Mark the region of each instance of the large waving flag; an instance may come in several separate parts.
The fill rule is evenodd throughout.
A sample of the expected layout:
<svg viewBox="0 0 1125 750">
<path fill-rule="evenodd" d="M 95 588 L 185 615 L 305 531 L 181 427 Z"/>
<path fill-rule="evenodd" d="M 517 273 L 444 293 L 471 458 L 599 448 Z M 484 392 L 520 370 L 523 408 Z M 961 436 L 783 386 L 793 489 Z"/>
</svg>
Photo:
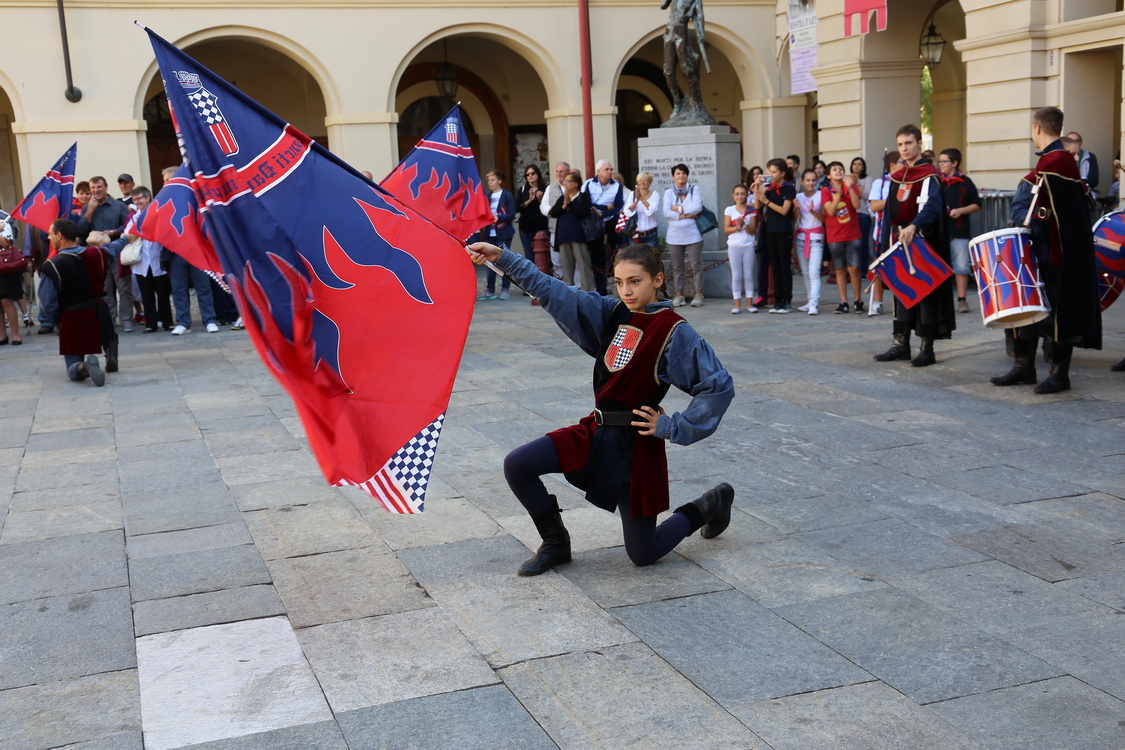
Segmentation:
<svg viewBox="0 0 1125 750">
<path fill-rule="evenodd" d="M 251 336 L 263 360 L 293 398 L 313 450 L 330 484 L 361 486 L 392 512 L 421 512 L 435 450 L 471 318 L 475 292 L 475 272 L 462 243 L 407 208 L 322 147 L 149 30 L 168 98 L 207 218 L 205 224 Z"/>
<path fill-rule="evenodd" d="M 222 266 L 203 225 L 196 190 L 196 181 L 187 162 L 179 167 L 174 176 L 168 179 L 149 205 L 134 220 L 134 231 L 146 240 L 157 242 L 183 258 L 191 264 L 218 279 L 222 278 Z"/>
<path fill-rule="evenodd" d="M 45 232 L 49 232 L 50 224 L 57 219 L 66 218 L 71 210 L 77 150 L 77 142 L 75 142 L 15 208 L 11 213 L 13 219 L 21 220 Z"/>
<path fill-rule="evenodd" d="M 465 239 L 494 221 L 489 197 L 485 193 L 460 114 L 459 104 L 455 107 L 420 141 L 382 182 L 381 186 L 394 195 L 403 203 L 459 239 Z"/>
</svg>

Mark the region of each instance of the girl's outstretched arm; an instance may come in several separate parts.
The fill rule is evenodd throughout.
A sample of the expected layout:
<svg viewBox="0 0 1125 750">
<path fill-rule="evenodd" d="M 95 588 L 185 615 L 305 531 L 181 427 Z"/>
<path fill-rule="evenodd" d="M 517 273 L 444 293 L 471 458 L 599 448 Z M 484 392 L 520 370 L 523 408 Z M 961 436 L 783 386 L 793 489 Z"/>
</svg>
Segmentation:
<svg viewBox="0 0 1125 750">
<path fill-rule="evenodd" d="M 475 264 L 482 265 L 486 258 L 507 274 L 522 289 L 539 300 L 541 307 L 552 316 L 562 331 L 584 351 L 591 356 L 596 356 L 600 348 L 604 328 L 610 314 L 621 301 L 595 293 L 577 290 L 551 275 L 542 273 L 535 265 L 522 256 L 487 243 L 475 243 L 469 246 Z"/>
</svg>

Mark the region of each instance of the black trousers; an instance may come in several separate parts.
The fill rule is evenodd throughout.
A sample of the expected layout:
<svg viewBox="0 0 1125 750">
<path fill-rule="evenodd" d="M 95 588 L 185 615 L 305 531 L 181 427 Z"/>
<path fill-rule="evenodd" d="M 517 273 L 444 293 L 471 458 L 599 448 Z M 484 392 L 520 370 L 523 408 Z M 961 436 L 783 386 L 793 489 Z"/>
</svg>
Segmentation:
<svg viewBox="0 0 1125 750">
<path fill-rule="evenodd" d="M 171 284 L 170 275 L 166 274 L 158 276 L 153 276 L 151 268 L 145 276 L 136 275 L 137 282 L 140 289 L 146 329 L 151 330 L 156 330 L 158 322 L 167 330 L 172 329 L 174 322 L 170 299 L 171 293 Z"/>
<path fill-rule="evenodd" d="M 765 233 L 766 249 L 774 275 L 775 295 L 775 306 L 782 306 L 790 303 L 792 299 L 792 253 L 793 239 L 792 234 L 784 233 Z"/>
<path fill-rule="evenodd" d="M 587 242 L 594 274 L 595 288 L 598 293 L 605 295 L 607 291 L 607 279 L 612 276 L 612 262 L 616 253 L 618 239 L 615 225 L 611 223 L 606 225 L 606 233 L 596 240 Z M 607 248 L 611 249 L 608 253 Z"/>
</svg>

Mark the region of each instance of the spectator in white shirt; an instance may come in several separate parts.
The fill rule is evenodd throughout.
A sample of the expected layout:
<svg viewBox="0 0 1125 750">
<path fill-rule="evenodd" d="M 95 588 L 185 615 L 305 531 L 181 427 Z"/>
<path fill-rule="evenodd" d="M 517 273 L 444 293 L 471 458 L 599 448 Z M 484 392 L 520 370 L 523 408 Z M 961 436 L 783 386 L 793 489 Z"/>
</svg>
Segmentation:
<svg viewBox="0 0 1125 750">
<path fill-rule="evenodd" d="M 700 190 L 688 182 L 689 168 L 681 163 L 672 168 L 673 186 L 665 191 L 663 198 L 663 212 L 668 221 L 666 241 L 670 252 L 673 268 L 675 297 L 672 306 L 679 307 L 685 306 L 684 287 L 684 258 L 686 253 L 692 268 L 695 294 L 691 303 L 692 307 L 701 307 L 704 301 L 702 251 L 703 239 L 695 220 L 703 208 Z"/>
<path fill-rule="evenodd" d="M 556 233 L 557 219 L 550 216 L 551 210 L 560 197 L 567 191 L 564 184 L 567 174 L 572 170 L 567 162 L 558 162 L 555 166 L 556 183 L 547 184 L 540 206 L 541 213 L 548 218 L 548 230 L 550 234 L 551 258 L 554 275 L 558 278 L 562 278 L 562 260 L 559 248 L 556 242 Z M 567 279 L 568 284 L 577 284 L 576 278 Z"/>
<path fill-rule="evenodd" d="M 637 244 L 647 244 L 655 248 L 658 240 L 656 217 L 657 211 L 661 209 L 661 197 L 659 192 L 651 189 L 653 177 L 649 172 L 640 172 L 637 176 L 635 189 L 626 199 L 625 211 L 627 216 L 637 215 L 637 223 L 631 241 Z"/>
</svg>

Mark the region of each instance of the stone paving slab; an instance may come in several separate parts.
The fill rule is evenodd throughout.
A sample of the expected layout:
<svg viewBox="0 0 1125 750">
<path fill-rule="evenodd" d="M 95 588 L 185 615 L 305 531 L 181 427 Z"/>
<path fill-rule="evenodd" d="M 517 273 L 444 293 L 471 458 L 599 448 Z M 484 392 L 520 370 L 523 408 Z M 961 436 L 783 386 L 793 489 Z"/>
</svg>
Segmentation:
<svg viewBox="0 0 1125 750">
<path fill-rule="evenodd" d="M 775 750 L 809 750 L 813 748 L 829 748 L 835 750 L 993 750 L 994 746 L 982 744 L 954 725 L 936 716 L 930 707 L 921 707 L 880 681 L 859 684 L 752 703 L 733 711 L 736 715 Z M 1022 747 L 1039 747 L 1033 743 Z"/>
<path fill-rule="evenodd" d="M 1125 746 L 1125 704 L 1069 676 L 983 693 L 929 706 L 936 715 L 962 729 L 992 750 L 1074 750 L 1119 750 Z"/>
<path fill-rule="evenodd" d="M 769 750 L 755 735 L 643 644 L 635 643 L 604 649 L 574 653 L 516 664 L 499 671 L 506 684 L 560 748 L 647 748 L 651 750 L 699 750 L 720 747 L 732 750 Z"/>
<path fill-rule="evenodd" d="M 312 750 L 349 750 L 349 746 L 345 741 L 335 720 L 302 725 L 186 746 L 181 750 Z"/>
<path fill-rule="evenodd" d="M 1125 569 L 1125 550 L 1108 539 L 1079 538 L 1074 533 L 1072 526 L 1055 523 L 1015 525 L 954 537 L 954 541 L 1050 582 L 1054 582 Z"/>
<path fill-rule="evenodd" d="M 1012 631 L 1004 635 L 1005 640 L 1082 681 L 1118 699 L 1125 700 L 1125 656 L 1117 646 L 1125 636 L 1125 619 L 1119 610 L 1109 614 L 1094 613 L 1068 620 L 1060 620 Z"/>
<path fill-rule="evenodd" d="M 127 554 L 130 560 L 135 560 L 219 549 L 249 544 L 253 541 L 244 524 L 239 521 L 211 526 L 128 537 L 127 543 Z"/>
<path fill-rule="evenodd" d="M 7 575 L 0 578 L 0 602 L 8 603 L 87 592 L 129 585 L 124 562 L 124 541 L 120 530 L 43 540 L 0 545 L 0 569 L 12 572 L 21 571 L 35 571 L 35 576 Z"/>
<path fill-rule="evenodd" d="M 316 554 L 364 547 L 379 543 L 378 538 L 353 504 L 343 497 L 303 506 L 286 506 L 243 514 L 244 519 L 262 556 L 267 560 Z"/>
<path fill-rule="evenodd" d="M 128 588 L 120 587 L 0 606 L 0 632 L 5 633 L 4 648 L 0 652 L 0 690 L 68 679 L 93 674 L 131 669 L 137 665 L 133 645 L 133 630 Z"/>
<path fill-rule="evenodd" d="M 775 609 L 779 615 L 918 703 L 924 704 L 1036 681 L 1060 675 L 1059 669 L 932 607 L 904 591 L 891 588 Z"/>
<path fill-rule="evenodd" d="M 368 707 L 499 683 L 500 679 L 442 610 L 436 607 L 383 616 L 324 625 L 299 631 L 298 636 L 334 713 L 340 713 Z"/>
<path fill-rule="evenodd" d="M 332 714 L 287 619 L 277 617 L 146 636 L 137 639 L 137 660 L 146 750 L 164 750 L 331 719 Z"/>
<path fill-rule="evenodd" d="M 271 577 L 257 549 L 251 543 L 236 546 L 151 557 L 131 558 L 129 562 L 129 581 L 134 601 L 174 597 L 271 582 Z"/>
<path fill-rule="evenodd" d="M 70 747 L 89 740 L 104 747 L 141 748 L 141 717 L 136 669 L 128 669 L 0 691 L 0 746 L 7 748 L 43 748 Z"/>
<path fill-rule="evenodd" d="M 586 552 L 578 556 L 571 564 L 558 568 L 559 572 L 603 608 L 617 607 L 669 599 L 729 589 L 730 584 L 712 574 L 696 563 L 675 552 L 648 566 L 636 567 L 628 558 L 621 547 Z"/>
<path fill-rule="evenodd" d="M 727 591 L 614 609 L 613 615 L 678 671 L 698 686 L 726 709 L 754 701 L 868 681 L 873 676 L 738 591 Z"/>
<path fill-rule="evenodd" d="M 120 502 L 108 501 L 24 511 L 10 510 L 0 536 L 0 544 L 7 544 L 123 529 Z"/>
<path fill-rule="evenodd" d="M 380 748 L 394 748 L 398 750 L 445 750 L 452 747 L 461 750 L 557 750 L 557 746 L 535 720 L 504 685 L 495 685 L 424 697 L 345 712 L 337 715 L 340 726 L 351 750 L 376 750 Z"/>
<path fill-rule="evenodd" d="M 274 616 L 286 614 L 286 610 L 274 587 L 267 584 L 262 584 L 169 598 L 135 602 L 133 609 L 134 630 L 138 636 Z"/>
</svg>

